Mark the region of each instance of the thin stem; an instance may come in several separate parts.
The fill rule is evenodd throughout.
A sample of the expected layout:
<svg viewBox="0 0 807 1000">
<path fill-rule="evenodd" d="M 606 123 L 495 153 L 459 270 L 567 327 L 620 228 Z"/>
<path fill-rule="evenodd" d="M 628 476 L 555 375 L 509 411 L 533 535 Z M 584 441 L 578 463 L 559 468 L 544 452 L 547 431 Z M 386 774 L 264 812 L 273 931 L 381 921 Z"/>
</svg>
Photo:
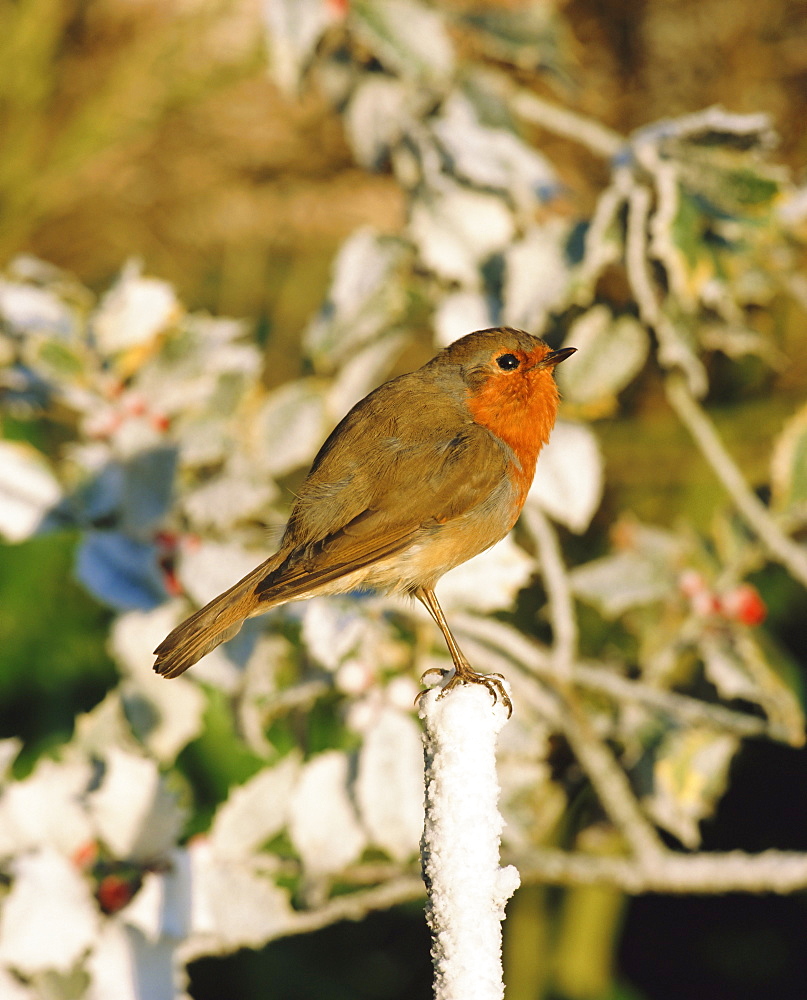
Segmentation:
<svg viewBox="0 0 807 1000">
<path fill-rule="evenodd" d="M 671 375 L 665 382 L 667 396 L 673 408 L 686 427 L 728 493 L 739 512 L 764 545 L 770 555 L 788 569 L 791 574 L 807 587 L 807 550 L 783 533 L 766 507 L 753 492 L 717 433 L 713 424 L 681 378 Z"/>
<path fill-rule="evenodd" d="M 614 158 L 626 144 L 625 138 L 617 132 L 586 116 L 567 110 L 528 91 L 520 90 L 513 94 L 510 105 L 515 114 L 558 135 L 571 139 L 585 146 L 592 152 L 599 156 L 610 159 Z"/>
<path fill-rule="evenodd" d="M 552 850 L 537 849 L 530 852 L 528 857 L 515 859 L 524 882 L 537 882 L 542 884 L 583 885 L 599 884 L 613 886 L 634 894 L 651 892 L 713 894 L 732 892 L 767 893 L 791 893 L 807 888 L 807 855 L 795 852 L 766 851 L 760 854 L 748 854 L 741 851 L 687 855 L 665 850 L 655 858 L 653 866 L 643 868 L 630 858 L 610 856 L 596 856 Z"/>
<path fill-rule="evenodd" d="M 525 508 L 522 515 L 529 530 L 538 544 L 539 561 L 547 593 L 553 632 L 552 658 L 561 679 L 568 681 L 577 652 L 578 633 L 571 587 L 556 533 L 549 520 L 537 507 L 531 505 Z"/>
<path fill-rule="evenodd" d="M 615 672 L 609 664 L 595 661 L 573 664 L 569 678 L 572 684 L 617 700 L 638 703 L 665 715 L 682 725 L 704 725 L 745 738 L 764 738 L 792 744 L 792 732 L 778 722 L 732 710 L 722 705 L 707 702 L 626 678 Z M 454 615 L 456 629 L 481 648 L 480 658 L 494 656 L 502 661 L 495 664 L 498 669 L 507 670 L 511 664 L 528 675 L 551 681 L 556 680 L 556 669 L 545 649 L 503 624 L 469 615 Z M 546 711 L 543 703 L 535 708 L 545 715 Z"/>
</svg>

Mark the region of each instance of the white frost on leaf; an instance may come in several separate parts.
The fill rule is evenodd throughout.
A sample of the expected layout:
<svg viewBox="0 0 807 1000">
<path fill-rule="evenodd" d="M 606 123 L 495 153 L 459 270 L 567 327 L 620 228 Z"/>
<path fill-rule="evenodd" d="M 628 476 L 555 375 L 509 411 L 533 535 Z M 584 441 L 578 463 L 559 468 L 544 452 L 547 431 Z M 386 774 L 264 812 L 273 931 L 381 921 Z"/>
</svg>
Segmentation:
<svg viewBox="0 0 807 1000">
<path fill-rule="evenodd" d="M 186 937 L 190 929 L 191 878 L 189 853 L 183 848 L 176 848 L 160 871 L 146 871 L 140 887 L 131 900 L 116 916 L 119 921 L 139 930 L 148 941 L 157 943 L 160 939 L 169 938 L 178 941 Z"/>
<path fill-rule="evenodd" d="M 346 754 L 336 751 L 328 751 L 313 758 L 304 767 L 292 799 L 289 832 L 293 845 L 298 852 L 308 873 L 313 876 L 335 873 L 357 859 L 366 844 L 366 837 L 359 823 L 348 789 L 349 761 Z"/>
<path fill-rule="evenodd" d="M 454 68 L 454 53 L 443 14 L 413 0 L 351 0 L 351 26 L 362 41 L 383 65 L 401 75 L 435 85 L 445 84 Z"/>
<path fill-rule="evenodd" d="M 102 927 L 95 947 L 87 963 L 91 981 L 85 1000 L 176 1000 L 174 958 L 174 941 L 149 941 L 140 930 L 121 921 L 106 921 Z"/>
<path fill-rule="evenodd" d="M 265 403 L 253 421 L 250 432 L 262 458 L 263 469 L 272 476 L 281 476 L 310 463 L 322 442 L 327 428 L 327 422 L 322 395 L 310 380 L 300 380 L 285 385 L 269 394 Z"/>
<path fill-rule="evenodd" d="M 265 0 L 262 6 L 267 29 L 266 38 L 270 56 L 271 72 L 277 83 L 286 93 L 292 93 L 298 88 L 307 65 L 323 33 L 334 18 L 326 0 Z"/>
<path fill-rule="evenodd" d="M 418 249 L 424 264 L 442 278 L 457 281 L 471 289 L 481 287 L 480 265 L 493 254 L 504 250 L 513 238 L 515 227 L 513 216 L 501 199 L 493 195 L 470 190 L 447 182 L 444 189 L 431 196 L 425 195 L 416 199 L 412 208 L 409 232 Z"/>
<path fill-rule="evenodd" d="M 562 305 L 567 293 L 570 271 L 565 252 L 565 244 L 568 237 L 568 224 L 556 219 L 540 226 L 534 225 L 528 228 L 523 238 L 515 243 L 506 251 L 503 296 L 503 321 L 508 325 L 538 334 L 544 326 L 550 311 Z"/>
<path fill-rule="evenodd" d="M 656 821 L 676 836 L 687 848 L 696 849 L 700 843 L 699 823 L 712 814 L 715 806 L 726 790 L 730 764 L 741 742 L 733 735 L 702 728 L 669 731 L 658 749 L 654 766 L 654 792 L 646 804 Z"/>
<path fill-rule="evenodd" d="M 0 962 L 29 976 L 52 970 L 62 973 L 68 973 L 82 955 L 95 944 L 99 922 L 99 912 L 90 890 L 90 885 L 65 857 L 52 848 L 44 848 L 38 852 L 17 857 L 13 866 L 13 882 L 0 911 Z"/>
<path fill-rule="evenodd" d="M 297 753 L 291 753 L 275 766 L 263 769 L 243 784 L 233 789 L 227 799 L 217 810 L 209 835 L 210 845 L 219 858 L 247 858 L 282 830 L 286 824 L 292 792 L 300 771 L 300 761 Z"/>
<path fill-rule="evenodd" d="M 638 374 L 645 362 L 649 349 L 649 338 L 644 326 L 629 314 L 615 319 L 606 305 L 598 305 L 584 313 L 571 327 L 564 346 L 574 346 L 578 351 L 570 363 L 559 366 L 557 378 L 563 398 L 574 404 L 587 404 L 614 397 Z"/>
<path fill-rule="evenodd" d="M 198 686 L 184 677 L 173 679 L 170 684 L 157 677 L 153 670 L 153 651 L 178 622 L 177 602 L 163 604 L 149 612 L 131 611 L 118 617 L 112 626 L 111 645 L 114 656 L 130 675 L 123 681 L 121 693 L 130 722 L 138 737 L 157 759 L 165 763 L 171 763 L 182 748 L 201 732 L 206 704 L 205 698 Z"/>
<path fill-rule="evenodd" d="M 503 128 L 495 128 L 482 124 L 471 101 L 456 90 L 444 103 L 441 115 L 434 121 L 433 129 L 440 143 L 448 154 L 455 174 L 479 188 L 499 190 L 508 194 L 523 211 L 533 210 L 540 198 L 555 187 L 557 182 L 554 171 L 546 158 L 523 142 L 513 133 Z"/>
<path fill-rule="evenodd" d="M 180 808 L 175 794 L 168 790 L 155 761 L 112 747 L 105 758 L 106 769 L 100 788 L 89 797 L 89 808 L 96 825 L 99 837 L 117 858 L 151 862 L 169 853 L 174 846 L 184 823 L 184 811 Z"/>
<path fill-rule="evenodd" d="M 117 282 L 102 299 L 92 319 L 92 326 L 100 347 L 105 354 L 110 355 L 145 345 L 177 321 L 181 314 L 181 308 L 173 288 L 169 283 L 157 279 L 142 277 L 140 263 L 130 262 L 126 266 Z"/>
<path fill-rule="evenodd" d="M 334 263 L 332 281 L 324 307 L 309 325 L 304 336 L 304 347 L 318 364 L 327 368 L 347 363 L 353 358 L 358 347 L 372 342 L 382 331 L 386 331 L 405 301 L 397 275 L 405 254 L 404 243 L 381 235 L 369 227 L 362 227 L 348 237 L 342 245 Z"/>
<path fill-rule="evenodd" d="M 347 655 L 358 646 L 365 630 L 365 621 L 355 603 L 333 598 L 315 598 L 306 601 L 302 615 L 302 637 L 305 647 L 318 662 L 329 670 L 335 671 Z"/>
<path fill-rule="evenodd" d="M 257 874 L 245 863 L 220 858 L 212 844 L 207 839 L 196 839 L 189 846 L 192 891 L 191 898 L 192 933 L 188 943 L 192 945 L 201 944 L 203 954 L 217 953 L 242 947 L 258 947 L 275 937 L 288 932 L 294 917 L 287 892 L 279 887 L 267 876 Z"/>
<path fill-rule="evenodd" d="M 176 567 L 177 575 L 184 589 L 194 602 L 201 607 L 236 583 L 272 553 L 268 543 L 265 553 L 247 550 L 236 544 L 223 542 L 201 541 L 200 543 L 183 546 L 179 550 Z"/>
<path fill-rule="evenodd" d="M 390 148 L 397 143 L 410 126 L 412 118 L 412 90 L 399 80 L 378 74 L 368 74 L 357 84 L 345 114 L 346 132 L 357 162 L 366 169 L 377 169 L 388 154 Z"/>
<path fill-rule="evenodd" d="M 0 966 L 0 996 L 5 1000 L 39 1000 L 39 996 L 34 991 L 24 984 L 18 979 L 12 973 Z"/>
<path fill-rule="evenodd" d="M 535 479 L 527 497 L 527 504 L 535 504 L 555 520 L 577 533 L 585 531 L 600 503 L 604 482 L 603 461 L 596 438 L 589 428 L 583 425 L 561 420 L 556 424 L 549 441 L 540 454 Z"/>
<path fill-rule="evenodd" d="M 61 500 L 62 491 L 45 458 L 39 451 L 30 445 L 7 441 L 0 441 L 0 533 L 8 542 L 17 543 L 29 538 L 36 530 L 46 513 Z"/>
<path fill-rule="evenodd" d="M 508 536 L 497 544 L 445 574 L 438 584 L 439 600 L 446 613 L 450 608 L 469 609 L 482 613 L 512 607 L 517 593 L 526 586 L 536 569 L 536 562 Z"/>
<path fill-rule="evenodd" d="M 68 856 L 93 839 L 94 830 L 83 803 L 83 798 L 92 780 L 92 767 L 87 761 L 59 762 L 42 759 L 28 778 L 7 784 L 0 802 L 0 856 L 7 857 L 33 848 L 50 847 Z"/>
<path fill-rule="evenodd" d="M 27 284 L 0 280 L 0 314 L 7 325 L 15 331 L 27 334 L 45 333 L 61 335 L 70 334 L 76 320 L 68 307 L 50 290 Z"/>
<path fill-rule="evenodd" d="M 410 715 L 391 708 L 385 708 L 379 714 L 374 723 L 365 734 L 359 761 L 356 795 L 362 819 L 370 835 L 371 842 L 382 848 L 395 860 L 403 861 L 417 852 L 423 825 L 423 754 L 419 729 Z"/>
<path fill-rule="evenodd" d="M 491 327 L 493 323 L 488 302 L 481 292 L 463 290 L 445 295 L 438 304 L 434 317 L 435 339 L 437 346 L 443 347 L 472 332 Z"/>
</svg>

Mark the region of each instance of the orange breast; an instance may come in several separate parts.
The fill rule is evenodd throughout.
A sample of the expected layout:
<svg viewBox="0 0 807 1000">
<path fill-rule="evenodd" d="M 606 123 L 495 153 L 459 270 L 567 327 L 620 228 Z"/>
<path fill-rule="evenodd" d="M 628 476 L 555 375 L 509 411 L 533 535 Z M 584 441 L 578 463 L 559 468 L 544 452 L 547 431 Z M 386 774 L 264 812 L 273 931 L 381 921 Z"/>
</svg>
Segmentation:
<svg viewBox="0 0 807 1000">
<path fill-rule="evenodd" d="M 539 452 L 548 439 L 557 415 L 559 394 L 552 374 L 548 370 L 535 369 L 524 373 L 493 373 L 486 381 L 468 400 L 468 406 L 475 422 L 488 429 L 510 447 L 517 460 L 512 469 L 513 478 L 519 493 L 518 510 L 522 506 L 533 479 Z"/>
</svg>

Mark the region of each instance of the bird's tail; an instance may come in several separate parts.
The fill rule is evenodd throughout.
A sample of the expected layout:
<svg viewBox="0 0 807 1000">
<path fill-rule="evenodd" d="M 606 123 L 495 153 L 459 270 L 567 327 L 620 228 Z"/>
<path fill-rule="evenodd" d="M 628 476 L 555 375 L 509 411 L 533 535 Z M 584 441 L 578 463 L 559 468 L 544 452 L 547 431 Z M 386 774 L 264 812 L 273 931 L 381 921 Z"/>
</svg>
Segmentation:
<svg viewBox="0 0 807 1000">
<path fill-rule="evenodd" d="M 259 601 L 255 593 L 256 586 L 282 561 L 274 555 L 248 574 L 228 590 L 215 598 L 194 614 L 178 625 L 154 651 L 157 658 L 154 665 L 155 672 L 169 678 L 176 677 L 220 644 L 234 637 L 246 619 L 269 610 L 276 602 L 264 600 Z"/>
</svg>

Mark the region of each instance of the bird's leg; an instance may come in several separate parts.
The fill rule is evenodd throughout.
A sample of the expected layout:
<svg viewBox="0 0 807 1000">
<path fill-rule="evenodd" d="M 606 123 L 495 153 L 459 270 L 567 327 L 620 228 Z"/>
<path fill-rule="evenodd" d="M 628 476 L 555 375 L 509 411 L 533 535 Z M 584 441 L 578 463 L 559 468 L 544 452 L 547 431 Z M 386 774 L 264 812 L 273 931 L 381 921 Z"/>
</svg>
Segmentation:
<svg viewBox="0 0 807 1000">
<path fill-rule="evenodd" d="M 491 694 L 495 703 L 499 698 L 506 708 L 509 717 L 512 713 L 512 702 L 502 682 L 502 675 L 495 673 L 485 675 L 474 670 L 460 649 L 451 631 L 433 590 L 425 587 L 418 587 L 414 594 L 425 606 L 442 632 L 449 650 L 454 666 L 454 674 L 443 687 L 439 697 L 443 697 L 448 691 L 459 684 L 466 683 L 482 684 Z M 430 670 L 423 673 L 422 682 L 434 671 Z"/>
</svg>

